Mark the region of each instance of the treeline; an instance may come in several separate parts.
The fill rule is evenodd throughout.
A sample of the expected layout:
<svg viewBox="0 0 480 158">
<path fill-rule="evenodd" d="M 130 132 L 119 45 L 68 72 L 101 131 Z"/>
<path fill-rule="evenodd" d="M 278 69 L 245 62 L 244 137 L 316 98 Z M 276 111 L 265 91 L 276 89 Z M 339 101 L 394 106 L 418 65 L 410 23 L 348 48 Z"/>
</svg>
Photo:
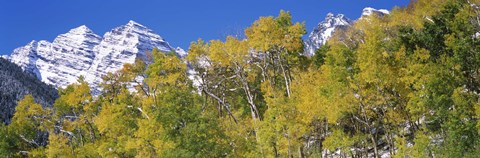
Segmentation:
<svg viewBox="0 0 480 158">
<path fill-rule="evenodd" d="M 80 77 L 79 82 L 59 91 L 61 96 L 55 101 L 54 108 L 42 108 L 29 96 L 20 102 L 10 125 L 0 127 L 0 152 L 7 157 L 27 156 L 34 157 L 314 157 L 327 156 L 350 157 L 475 157 L 480 155 L 480 99 L 480 14 L 477 0 L 418 0 L 403 8 L 395 8 L 390 15 L 362 17 L 350 28 L 343 31 L 337 31 L 333 38 L 312 57 L 302 56 L 305 26 L 301 23 L 293 23 L 288 12 L 281 11 L 277 17 L 261 17 L 245 30 L 246 40 L 228 36 L 225 40 L 199 41 L 191 43 L 186 62 L 171 53 L 164 53 L 153 50 L 150 60 L 125 65 L 122 70 L 104 76 L 102 95 L 95 98 L 91 96 L 88 84 Z M 48 132 L 48 141 L 42 144 L 38 138 Z M 186 74 L 189 68 L 195 72 L 193 77 Z"/>
</svg>

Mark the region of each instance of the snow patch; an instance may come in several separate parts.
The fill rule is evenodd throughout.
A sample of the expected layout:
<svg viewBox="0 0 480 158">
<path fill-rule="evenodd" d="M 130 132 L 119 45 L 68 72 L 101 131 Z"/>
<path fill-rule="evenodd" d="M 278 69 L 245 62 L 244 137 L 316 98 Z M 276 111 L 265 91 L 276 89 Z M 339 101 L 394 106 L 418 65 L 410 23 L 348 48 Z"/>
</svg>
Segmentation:
<svg viewBox="0 0 480 158">
<path fill-rule="evenodd" d="M 183 58 L 187 56 L 188 54 L 188 52 L 187 52 L 183 49 L 179 47 L 178 46 L 175 50 L 176 54 L 181 58 Z"/>
<path fill-rule="evenodd" d="M 10 59 L 9 55 L 1 55 L 0 58 L 2 58 L 8 60 Z"/>
</svg>

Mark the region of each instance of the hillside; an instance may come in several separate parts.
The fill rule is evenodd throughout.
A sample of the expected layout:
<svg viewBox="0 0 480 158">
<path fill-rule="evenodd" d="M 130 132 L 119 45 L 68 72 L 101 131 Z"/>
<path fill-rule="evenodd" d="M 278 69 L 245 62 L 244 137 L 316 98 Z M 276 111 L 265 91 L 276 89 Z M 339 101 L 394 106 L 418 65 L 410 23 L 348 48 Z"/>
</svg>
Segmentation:
<svg viewBox="0 0 480 158">
<path fill-rule="evenodd" d="M 5 59 L 1 58 L 0 59 L 0 121 L 8 124 L 14 113 L 17 102 L 22 99 L 25 95 L 29 94 L 33 95 L 36 102 L 46 107 L 52 107 L 53 104 L 56 98 L 58 98 L 57 90 L 52 86 L 47 85 L 36 78 L 36 77 L 24 72 L 20 67 L 12 63 Z"/>
</svg>

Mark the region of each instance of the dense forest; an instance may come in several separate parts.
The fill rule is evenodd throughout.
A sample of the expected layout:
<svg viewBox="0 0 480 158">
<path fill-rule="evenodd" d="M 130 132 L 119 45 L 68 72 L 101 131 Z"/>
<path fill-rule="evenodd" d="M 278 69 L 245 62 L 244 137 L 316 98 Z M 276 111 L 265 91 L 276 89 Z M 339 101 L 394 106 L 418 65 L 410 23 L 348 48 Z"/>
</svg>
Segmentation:
<svg viewBox="0 0 480 158">
<path fill-rule="evenodd" d="M 303 37 L 306 32 L 304 24 L 292 22 L 292 15 L 282 10 L 278 16 L 261 17 L 245 30 L 245 39 L 230 37 L 220 40 L 205 41 L 201 40 L 191 43 L 186 59 L 179 58 L 173 53 L 152 50 L 149 60 L 125 65 L 122 70 L 104 76 L 103 91 L 100 96 L 92 97 L 88 84 L 80 77 L 78 82 L 58 91 L 60 96 L 55 102 L 53 108 L 43 108 L 29 95 L 18 103 L 11 124 L 0 126 L 0 155 L 7 157 L 241 157 L 376 157 L 384 156 L 399 157 L 478 157 L 480 153 L 480 19 L 479 0 L 418 0 L 405 7 L 394 8 L 390 15 L 362 17 L 350 28 L 336 32 L 333 38 L 312 57 L 303 56 Z M 187 70 L 196 74 L 193 82 L 189 77 Z M 39 139 L 48 133 L 48 140 Z M 132 93 L 132 83 L 136 90 Z"/>
<path fill-rule="evenodd" d="M 25 95 L 29 94 L 33 96 L 36 102 L 40 104 L 45 107 L 49 107 L 51 108 L 53 104 L 58 97 L 57 90 L 53 86 L 49 86 L 43 83 L 35 77 L 35 76 L 25 72 L 18 66 L 16 64 L 12 63 L 5 59 L 0 58 L 0 122 L 2 123 L 9 124 L 14 114 L 17 102 L 21 100 Z"/>
</svg>

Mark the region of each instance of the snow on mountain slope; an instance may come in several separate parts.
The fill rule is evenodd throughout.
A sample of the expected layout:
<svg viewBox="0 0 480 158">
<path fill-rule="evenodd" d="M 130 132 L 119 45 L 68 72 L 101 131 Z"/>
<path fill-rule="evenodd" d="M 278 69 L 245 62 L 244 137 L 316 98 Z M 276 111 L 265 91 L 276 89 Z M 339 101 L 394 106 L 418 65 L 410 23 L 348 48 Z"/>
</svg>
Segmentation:
<svg viewBox="0 0 480 158">
<path fill-rule="evenodd" d="M 109 72 L 113 72 L 122 68 L 125 63 L 134 63 L 136 59 L 146 59 L 146 53 L 157 47 L 160 51 L 169 52 L 174 50 L 163 38 L 144 26 L 133 21 L 129 21 L 128 24 L 118 27 L 105 34 L 100 44 L 94 47 L 94 51 L 97 53 L 93 62 L 87 72 L 86 81 L 95 85 L 97 85 L 102 81 L 101 77 Z"/>
<path fill-rule="evenodd" d="M 310 56 L 314 55 L 315 51 L 327 42 L 328 39 L 332 36 L 336 29 L 341 29 L 346 28 L 352 25 L 353 23 L 354 22 L 347 18 L 342 14 L 339 14 L 335 16 L 331 13 L 328 13 L 324 21 L 320 22 L 317 26 L 310 34 L 308 38 L 305 42 L 305 55 Z"/>
<path fill-rule="evenodd" d="M 308 56 L 314 55 L 315 51 L 327 42 L 332 36 L 334 32 L 338 29 L 345 29 L 353 25 L 355 21 L 351 20 L 343 15 L 344 14 L 339 14 L 335 16 L 332 13 L 328 13 L 324 21 L 320 22 L 309 35 L 305 42 L 305 47 L 304 54 Z M 369 16 L 374 14 L 376 15 L 383 16 L 391 13 L 387 10 L 383 9 L 376 9 L 369 7 L 365 7 L 362 11 L 361 17 L 360 18 Z"/>
<path fill-rule="evenodd" d="M 179 57 L 183 58 L 187 56 L 188 54 L 185 50 L 179 47 L 178 46 L 175 50 L 175 51 Z"/>
<path fill-rule="evenodd" d="M 81 27 L 75 28 L 64 34 L 60 35 L 51 43 L 47 41 L 38 41 L 40 42 L 32 41 L 26 46 L 15 49 L 11 56 L 11 61 L 21 67 L 28 72 L 35 74 L 40 80 L 48 84 L 54 85 L 59 87 L 63 87 L 76 81 L 79 75 L 85 75 L 85 71 L 89 68 L 95 56 L 92 48 L 100 42 L 101 38 L 85 26 L 79 26 Z"/>
<path fill-rule="evenodd" d="M 369 7 L 365 7 L 367 8 L 364 8 L 362 12 L 362 16 L 369 16 L 373 14 L 378 14 L 383 16 L 384 15 L 390 14 L 391 13 L 387 10 L 383 9 L 376 9 Z"/>
<path fill-rule="evenodd" d="M 9 58 L 9 55 L 1 55 L 0 58 L 1 58 L 9 60 L 10 56 Z"/>
<path fill-rule="evenodd" d="M 178 56 L 184 56 L 185 52 L 180 49 L 174 49 L 163 38 L 146 27 L 133 21 L 129 21 L 127 24 L 116 28 L 107 33 L 102 37 L 97 35 L 85 25 L 75 28 L 64 34 L 59 35 L 53 42 L 43 41 L 33 41 L 25 46 L 15 49 L 10 57 L 11 61 L 19 66 L 23 69 L 35 75 L 43 82 L 59 87 L 63 87 L 76 82 L 77 78 L 81 75 L 85 76 L 86 81 L 90 83 L 94 94 L 98 94 L 100 89 L 97 85 L 102 81 L 101 76 L 120 69 L 127 63 L 133 63 L 137 59 L 146 59 L 146 52 L 150 51 L 154 48 L 158 48 L 161 51 L 169 52 L 178 50 Z"/>
</svg>

